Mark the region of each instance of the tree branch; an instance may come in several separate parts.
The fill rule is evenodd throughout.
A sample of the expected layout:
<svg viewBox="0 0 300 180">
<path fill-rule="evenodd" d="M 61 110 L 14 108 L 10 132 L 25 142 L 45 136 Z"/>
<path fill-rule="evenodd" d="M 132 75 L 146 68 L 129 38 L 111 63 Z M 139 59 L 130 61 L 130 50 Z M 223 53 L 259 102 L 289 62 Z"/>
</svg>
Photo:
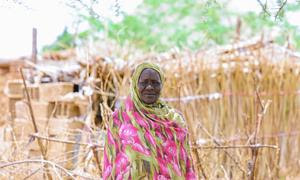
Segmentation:
<svg viewBox="0 0 300 180">
<path fill-rule="evenodd" d="M 276 20 L 279 14 L 282 10 L 285 5 L 286 5 L 287 1 L 288 0 L 285 0 L 281 6 L 280 7 L 275 16 L 275 18 Z"/>
<path fill-rule="evenodd" d="M 268 15 L 271 16 L 271 14 L 267 11 L 267 7 L 266 3 L 265 5 L 260 1 L 262 0 L 257 0 L 257 1 L 261 7 L 264 12 Z"/>
</svg>

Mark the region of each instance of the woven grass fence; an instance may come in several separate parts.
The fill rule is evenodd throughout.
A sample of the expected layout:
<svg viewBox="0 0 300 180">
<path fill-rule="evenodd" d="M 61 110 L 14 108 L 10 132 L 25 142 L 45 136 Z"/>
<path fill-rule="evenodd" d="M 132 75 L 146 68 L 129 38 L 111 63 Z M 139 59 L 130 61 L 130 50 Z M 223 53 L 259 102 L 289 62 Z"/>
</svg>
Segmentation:
<svg viewBox="0 0 300 180">
<path fill-rule="evenodd" d="M 166 82 L 163 88 L 162 97 L 183 113 L 188 124 L 195 166 L 201 179 L 278 179 L 282 178 L 293 179 L 299 178 L 300 158 L 300 126 L 298 122 L 300 113 L 299 84 L 300 86 L 299 65 L 288 58 L 275 62 L 261 55 L 251 59 L 237 59 L 216 63 L 205 63 L 199 59 L 195 59 L 188 63 L 184 63 L 182 57 L 172 57 L 173 66 L 168 63 L 160 61 L 166 73 Z M 128 93 L 130 70 L 123 72 L 122 76 L 113 77 L 119 97 L 123 97 Z"/>
</svg>

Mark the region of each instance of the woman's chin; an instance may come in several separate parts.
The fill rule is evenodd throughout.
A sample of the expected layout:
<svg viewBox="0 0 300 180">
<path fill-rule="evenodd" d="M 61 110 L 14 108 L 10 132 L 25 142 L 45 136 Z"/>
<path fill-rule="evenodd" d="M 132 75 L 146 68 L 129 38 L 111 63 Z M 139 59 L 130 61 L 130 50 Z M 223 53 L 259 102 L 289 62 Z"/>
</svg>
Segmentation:
<svg viewBox="0 0 300 180">
<path fill-rule="evenodd" d="M 157 101 L 157 97 L 154 95 L 147 95 L 142 99 L 144 103 L 148 104 L 152 104 L 156 102 Z"/>
</svg>

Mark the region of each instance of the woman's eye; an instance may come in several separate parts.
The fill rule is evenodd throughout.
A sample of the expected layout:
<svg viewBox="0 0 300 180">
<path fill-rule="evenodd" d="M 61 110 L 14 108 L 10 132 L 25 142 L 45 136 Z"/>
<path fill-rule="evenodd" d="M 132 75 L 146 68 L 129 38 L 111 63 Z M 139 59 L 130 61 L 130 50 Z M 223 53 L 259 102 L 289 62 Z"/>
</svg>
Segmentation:
<svg viewBox="0 0 300 180">
<path fill-rule="evenodd" d="M 139 83 L 143 86 L 146 86 L 148 84 L 145 82 L 141 82 Z"/>
<path fill-rule="evenodd" d="M 148 86 L 148 85 L 152 85 L 151 86 L 156 88 L 156 87 L 160 86 L 160 82 L 156 81 L 150 82 L 145 81 L 143 82 L 139 82 L 139 85 L 144 88 Z"/>
<path fill-rule="evenodd" d="M 154 87 L 155 86 L 159 86 L 161 84 L 158 82 L 153 82 Z"/>
</svg>

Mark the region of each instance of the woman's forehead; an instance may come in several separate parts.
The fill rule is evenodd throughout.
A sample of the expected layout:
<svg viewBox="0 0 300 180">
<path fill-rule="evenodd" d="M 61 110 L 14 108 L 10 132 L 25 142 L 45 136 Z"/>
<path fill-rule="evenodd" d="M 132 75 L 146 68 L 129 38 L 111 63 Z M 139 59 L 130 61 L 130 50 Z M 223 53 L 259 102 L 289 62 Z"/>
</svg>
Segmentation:
<svg viewBox="0 0 300 180">
<path fill-rule="evenodd" d="M 150 68 L 146 68 L 142 70 L 140 75 L 139 79 L 144 78 L 148 76 L 150 76 L 154 78 L 157 77 L 160 79 L 161 79 L 159 72 L 158 72 L 154 69 Z"/>
</svg>

